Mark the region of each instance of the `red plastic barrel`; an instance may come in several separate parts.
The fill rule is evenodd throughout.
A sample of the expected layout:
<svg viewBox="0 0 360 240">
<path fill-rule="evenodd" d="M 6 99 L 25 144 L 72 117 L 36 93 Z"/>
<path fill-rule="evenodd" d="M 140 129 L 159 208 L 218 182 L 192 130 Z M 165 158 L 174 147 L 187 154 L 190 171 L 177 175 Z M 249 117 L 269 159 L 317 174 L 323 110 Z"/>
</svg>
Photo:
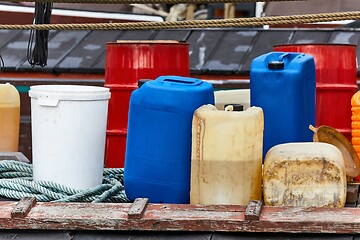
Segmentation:
<svg viewBox="0 0 360 240">
<path fill-rule="evenodd" d="M 108 114 L 105 157 L 105 167 L 110 168 L 118 168 L 124 166 L 128 116 L 129 102 L 132 91 L 138 88 L 137 85 L 139 79 L 154 79 L 162 75 L 174 75 L 187 77 L 190 75 L 189 58 L 189 47 L 187 43 L 175 41 L 120 41 L 116 42 L 107 43 L 106 48 L 105 86 L 110 88 L 111 96 L 109 103 Z"/>
<path fill-rule="evenodd" d="M 279 45 L 274 47 L 274 51 L 291 52 L 302 52 L 314 56 L 316 71 L 316 126 L 327 125 L 335 128 L 344 135 L 351 141 L 351 99 L 354 93 L 358 90 L 357 79 L 356 45 L 342 44 L 296 44 L 292 45 Z"/>
</svg>

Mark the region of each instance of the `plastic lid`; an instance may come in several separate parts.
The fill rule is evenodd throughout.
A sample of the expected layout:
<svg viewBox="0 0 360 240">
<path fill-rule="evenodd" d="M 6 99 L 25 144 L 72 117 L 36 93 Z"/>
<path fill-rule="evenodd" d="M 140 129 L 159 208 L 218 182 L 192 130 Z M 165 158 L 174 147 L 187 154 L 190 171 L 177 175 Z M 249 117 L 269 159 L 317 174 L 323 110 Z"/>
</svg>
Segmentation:
<svg viewBox="0 0 360 240">
<path fill-rule="evenodd" d="M 60 100 L 106 100 L 110 98 L 110 92 L 109 88 L 93 86 L 69 85 L 39 85 L 30 87 L 29 96 L 32 98 L 48 98 Z"/>
<path fill-rule="evenodd" d="M 232 111 L 243 111 L 244 109 L 243 110 L 243 105 L 239 104 L 225 104 L 224 107 L 225 111 L 228 106 L 232 106 Z"/>
<path fill-rule="evenodd" d="M 284 69 L 284 62 L 280 61 L 270 61 L 268 64 L 268 68 L 271 69 Z"/>
</svg>

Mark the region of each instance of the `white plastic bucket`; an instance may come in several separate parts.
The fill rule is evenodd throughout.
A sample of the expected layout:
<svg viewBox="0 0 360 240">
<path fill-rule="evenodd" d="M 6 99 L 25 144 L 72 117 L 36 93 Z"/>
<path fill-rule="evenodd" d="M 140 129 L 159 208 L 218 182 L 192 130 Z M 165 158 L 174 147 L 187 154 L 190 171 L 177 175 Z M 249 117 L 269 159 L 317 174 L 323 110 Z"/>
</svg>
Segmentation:
<svg viewBox="0 0 360 240">
<path fill-rule="evenodd" d="M 110 95 L 109 89 L 102 87 L 67 85 L 39 85 L 30 87 L 29 95 L 31 99 L 33 172 L 33 177 L 36 182 L 40 180 L 55 182 L 76 189 L 84 189 L 94 187 L 102 183 L 107 118 L 108 102 Z"/>
</svg>

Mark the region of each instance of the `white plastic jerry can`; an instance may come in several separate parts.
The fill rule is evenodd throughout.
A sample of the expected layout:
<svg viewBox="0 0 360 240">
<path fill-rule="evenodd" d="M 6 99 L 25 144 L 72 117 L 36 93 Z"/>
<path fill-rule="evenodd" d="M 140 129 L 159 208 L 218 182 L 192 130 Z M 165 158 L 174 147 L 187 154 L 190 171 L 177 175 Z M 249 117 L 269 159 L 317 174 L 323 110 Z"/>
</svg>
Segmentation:
<svg viewBox="0 0 360 240">
<path fill-rule="evenodd" d="M 339 149 L 332 145 L 326 143 L 314 142 L 306 143 L 290 143 L 277 145 L 271 148 L 268 152 L 265 159 L 263 173 L 263 181 L 264 201 L 265 205 L 274 206 L 313 207 L 344 207 L 346 199 L 346 175 L 343 157 Z"/>
<path fill-rule="evenodd" d="M 263 130 L 264 126 L 262 109 L 257 107 L 251 107 L 244 111 L 239 111 L 232 105 L 226 107 L 225 110 L 218 110 L 214 105 L 204 105 L 195 111 L 192 124 L 192 144 L 191 181 L 190 202 L 193 204 L 213 204 L 246 205 L 252 200 L 261 200 L 262 192 L 261 188 L 262 172 L 262 152 Z"/>
</svg>

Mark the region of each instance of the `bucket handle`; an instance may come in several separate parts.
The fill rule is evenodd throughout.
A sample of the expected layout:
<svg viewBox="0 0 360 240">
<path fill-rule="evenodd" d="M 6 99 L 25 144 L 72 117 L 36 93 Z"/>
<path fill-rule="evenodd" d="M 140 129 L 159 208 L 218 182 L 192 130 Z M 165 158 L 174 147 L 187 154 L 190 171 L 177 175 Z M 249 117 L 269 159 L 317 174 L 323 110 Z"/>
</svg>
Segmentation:
<svg viewBox="0 0 360 240">
<path fill-rule="evenodd" d="M 56 107 L 58 105 L 59 99 L 47 98 L 38 98 L 38 102 L 37 100 L 38 105 L 42 106 L 51 107 Z"/>
</svg>

